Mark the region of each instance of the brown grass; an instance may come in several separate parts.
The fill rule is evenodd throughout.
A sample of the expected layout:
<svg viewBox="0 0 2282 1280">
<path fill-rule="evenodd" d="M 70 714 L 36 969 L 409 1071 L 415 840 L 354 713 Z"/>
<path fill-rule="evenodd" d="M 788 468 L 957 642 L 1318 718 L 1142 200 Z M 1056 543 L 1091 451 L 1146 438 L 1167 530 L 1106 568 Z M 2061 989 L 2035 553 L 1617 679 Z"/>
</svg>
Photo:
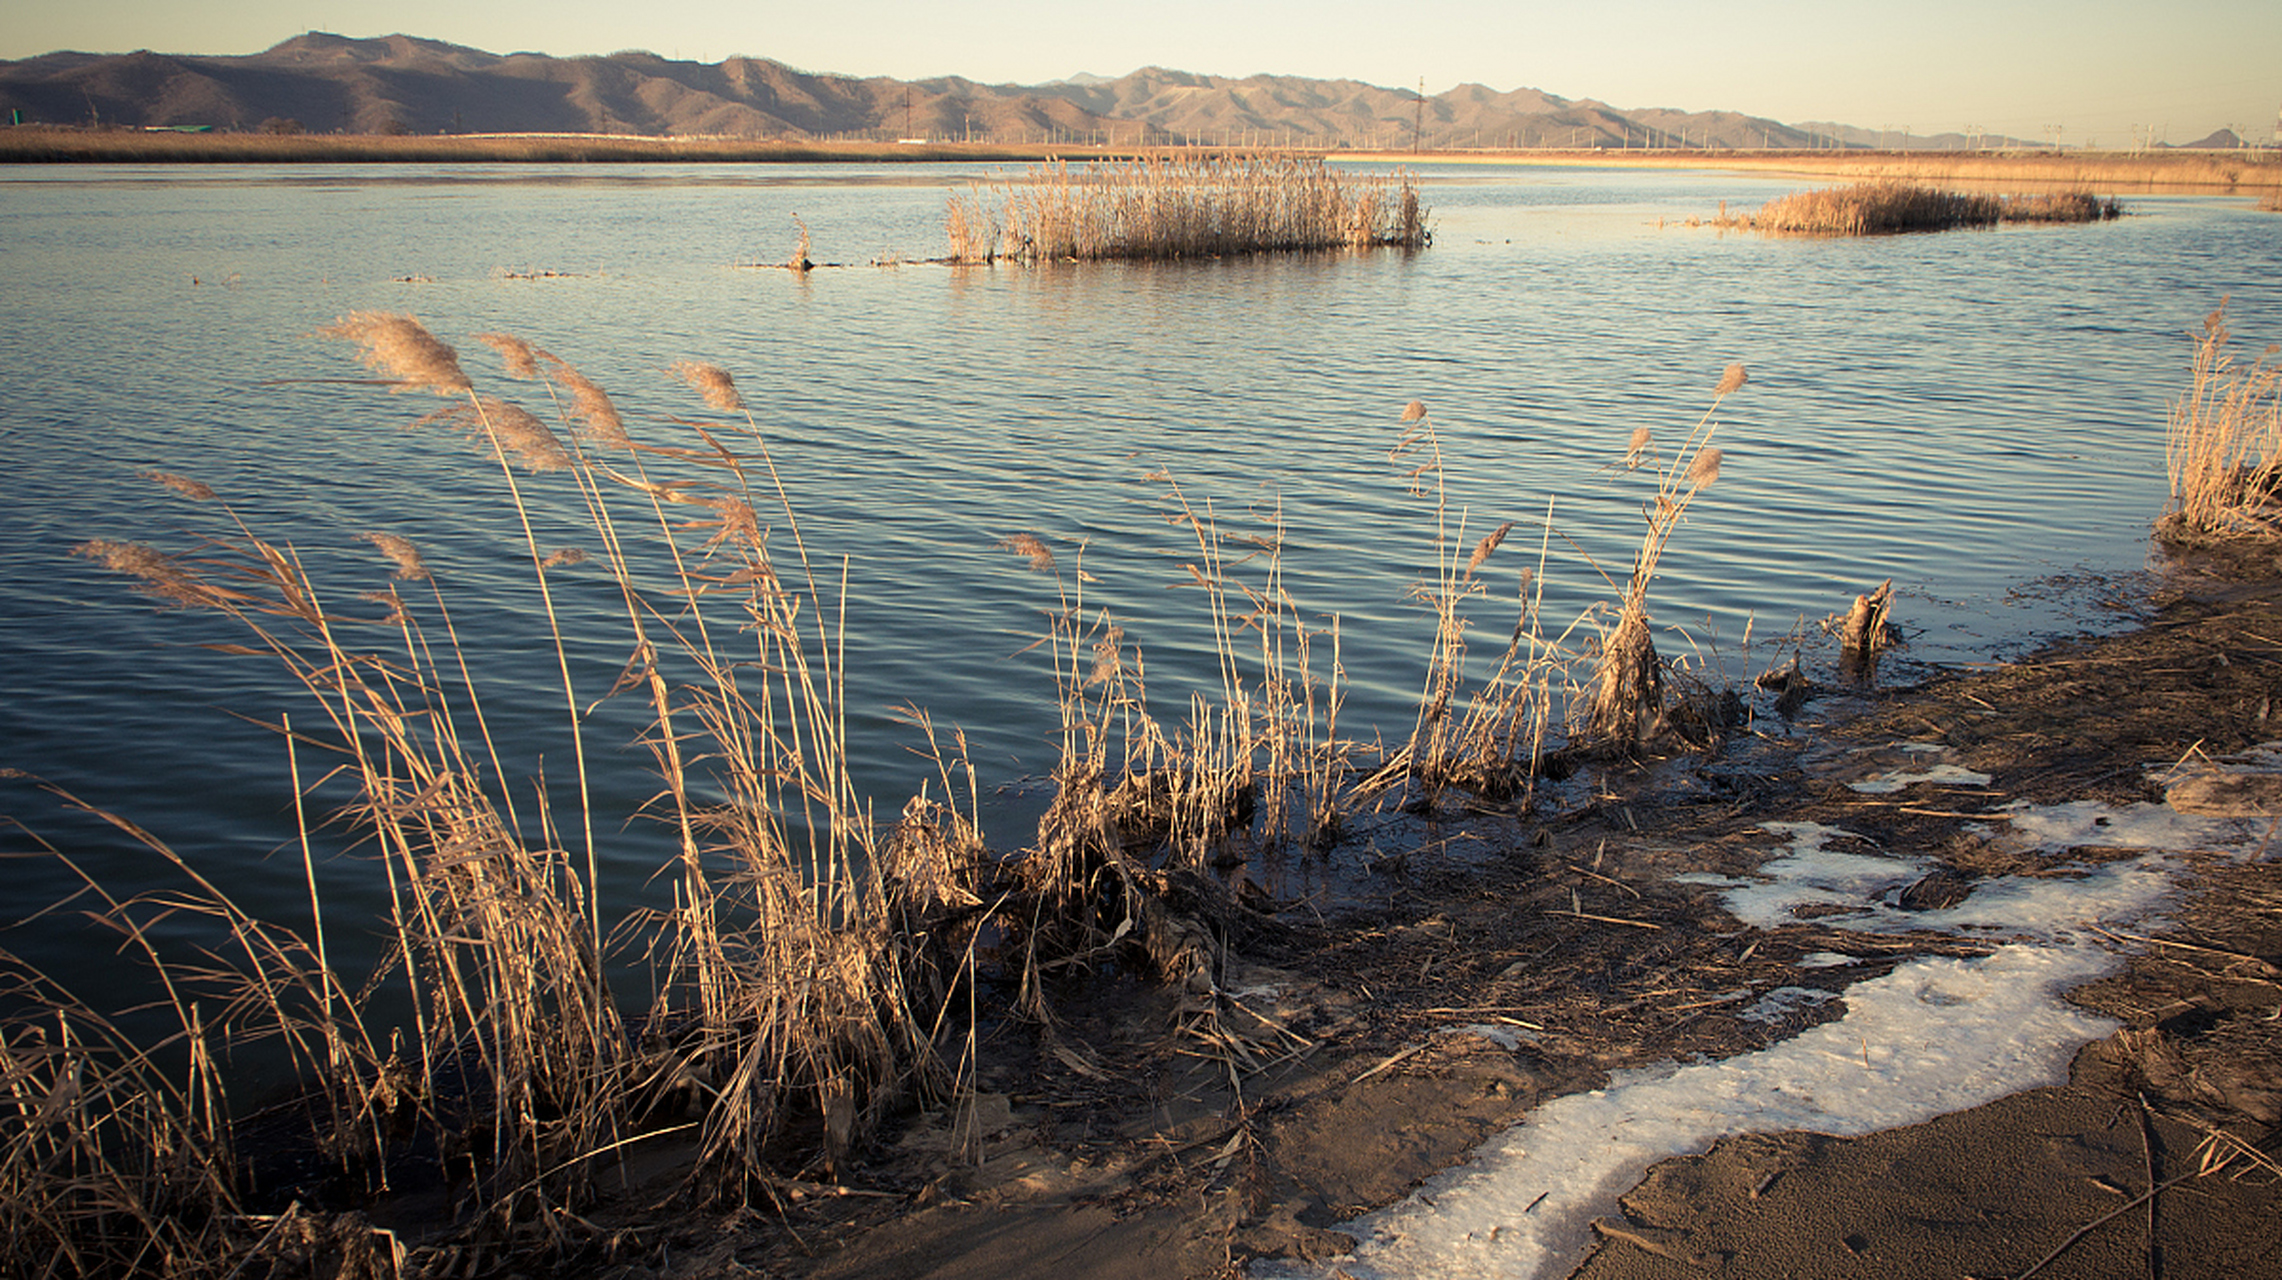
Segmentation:
<svg viewBox="0 0 2282 1280">
<path fill-rule="evenodd" d="M 1422 248 L 1432 239 L 1410 175 L 1356 177 L 1336 172 L 1316 158 L 1238 154 L 1202 156 L 1166 155 L 1074 166 L 1063 162 L 1036 166 L 1022 179 L 978 186 L 948 202 L 947 223 L 954 262 L 1188 258 L 1248 253 L 1388 246 Z"/>
<path fill-rule="evenodd" d="M 2004 197 L 2001 220 L 2007 222 L 2046 223 L 2080 223 L 2110 220 L 2120 217 L 2123 211 L 2120 201 L 2112 197 L 2102 199 L 2087 191 L 2078 191 Z"/>
<path fill-rule="evenodd" d="M 2231 350 L 2224 302 L 2206 318 L 2195 342 L 2187 390 L 2170 407 L 2166 452 L 2172 508 L 2157 522 L 2157 535 L 2176 545 L 2193 545 L 2282 532 L 2282 409 L 2282 363 L 2275 358 L 2282 349 L 2270 344 L 2261 355 L 2245 364 Z"/>
<path fill-rule="evenodd" d="M 1831 235 L 1875 235 L 1992 226 L 2000 222 L 2063 223 L 2099 221 L 2121 216 L 2121 204 L 2113 198 L 2103 199 L 2083 191 L 2004 196 L 1939 190 L 1896 180 L 1883 180 L 1797 193 L 1770 202 L 1755 212 L 1729 216 L 1724 207 L 1712 225 L 1780 234 Z"/>
<path fill-rule="evenodd" d="M 1642 513 L 1647 526 L 1617 606 L 1615 623 L 1605 629 L 1580 734 L 1587 745 L 1627 754 L 1665 729 L 1667 711 L 1662 662 L 1655 649 L 1646 606 L 1648 590 L 1665 549 L 1695 498 L 1718 478 L 1722 456 L 1709 444 L 1718 427 L 1713 417 L 1720 403 L 1748 380 L 1742 365 L 1730 364 L 1716 386 L 1710 407 L 1667 459 L 1658 459 L 1636 432 L 1627 447 L 1628 468 L 1654 467 L 1655 491 Z"/>
</svg>

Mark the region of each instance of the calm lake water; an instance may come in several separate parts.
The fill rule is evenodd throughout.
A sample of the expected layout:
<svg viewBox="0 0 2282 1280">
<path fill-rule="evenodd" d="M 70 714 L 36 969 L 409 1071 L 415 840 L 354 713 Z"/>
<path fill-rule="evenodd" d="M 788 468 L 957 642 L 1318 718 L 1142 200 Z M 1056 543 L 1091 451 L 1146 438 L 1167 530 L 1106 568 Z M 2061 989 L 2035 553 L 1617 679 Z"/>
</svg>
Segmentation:
<svg viewBox="0 0 2282 1280">
<path fill-rule="evenodd" d="M 907 701 L 968 732 L 999 844 L 1023 841 L 1024 782 L 1049 765 L 1053 680 L 1037 638 L 1053 587 L 994 544 L 1030 531 L 1075 554 L 1149 661 L 1152 692 L 1170 721 L 1210 670 L 1178 531 L 1164 524 L 1161 468 L 1233 526 L 1281 508 L 1289 586 L 1306 611 L 1341 620 L 1350 733 L 1403 735 L 1433 626 L 1404 596 L 1431 559 L 1429 514 L 1387 458 L 1406 401 L 1433 408 L 1468 537 L 1520 520 L 1478 624 L 1500 644 L 1551 500 L 1546 617 L 1556 625 L 1610 594 L 1590 562 L 1623 575 L 1647 480 L 1609 469 L 1636 426 L 1674 441 L 1698 420 L 1729 361 L 1752 377 L 1717 413 L 1726 466 L 1670 549 L 1651 601 L 1665 650 L 1743 681 L 1778 658 L 1777 638 L 1891 576 L 1914 664 L 1992 661 L 2054 632 L 2106 624 L 2085 576 L 2141 568 L 2164 495 L 2162 420 L 2187 371 L 2188 331 L 2224 296 L 2245 339 L 2282 339 L 2282 219 L 2234 198 L 2136 197 L 2115 224 L 1826 242 L 1719 234 L 1680 221 L 1819 183 L 1752 176 L 1453 166 L 1424 171 L 1438 237 L 1430 251 L 1225 262 L 954 270 L 915 261 L 945 252 L 944 198 L 990 170 L 954 167 L 314 167 L 0 169 L 0 587 L 0 765 L 34 772 L 155 832 L 267 911 L 305 910 L 284 747 L 254 720 L 298 707 L 275 665 L 197 647 L 242 638 L 208 617 L 161 611 L 70 549 L 93 536 L 186 548 L 219 517 L 137 478 L 159 468 L 213 484 L 258 533 L 296 546 L 338 600 L 385 585 L 386 567 L 356 535 L 383 529 L 418 541 L 445 586 L 518 779 L 569 772 L 561 694 L 498 471 L 451 431 L 406 427 L 436 401 L 338 381 L 366 376 L 350 349 L 312 332 L 351 310 L 408 311 L 454 345 L 486 391 L 532 401 L 471 335 L 505 330 L 551 349 L 613 393 L 640 438 L 687 440 L 665 417 L 704 411 L 663 369 L 692 358 L 733 370 L 769 441 L 812 550 L 847 575 L 848 696 L 859 776 L 887 818 L 931 771 L 894 711 Z M 617 825 L 651 789 L 631 701 L 598 717 L 606 893 L 630 903 L 662 854 L 654 831 Z M 152 882 L 150 856 L 22 783 L 3 783 L 0 812 L 79 856 L 121 890 Z M 607 691 L 629 646 L 602 576 L 561 574 L 582 700 Z M 577 543 L 582 521 L 567 484 L 533 484 L 543 543 Z M 378 902 L 368 865 L 344 858 L 328 867 L 344 914 Z M 63 885 L 34 862 L 10 867 L 8 906 L 26 911 Z M 798 219 L 814 235 L 813 274 L 756 268 L 792 253 Z"/>
</svg>

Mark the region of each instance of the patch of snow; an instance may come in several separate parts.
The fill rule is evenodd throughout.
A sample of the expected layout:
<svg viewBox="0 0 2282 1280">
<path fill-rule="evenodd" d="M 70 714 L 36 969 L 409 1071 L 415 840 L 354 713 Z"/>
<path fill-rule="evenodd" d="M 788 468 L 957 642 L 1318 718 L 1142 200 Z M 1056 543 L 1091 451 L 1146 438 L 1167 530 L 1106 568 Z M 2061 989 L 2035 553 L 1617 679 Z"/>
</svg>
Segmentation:
<svg viewBox="0 0 2282 1280">
<path fill-rule="evenodd" d="M 1905 887 L 1926 873 L 1924 860 L 1848 853 L 1826 848 L 1831 839 L 1858 838 L 1841 829 L 1813 823 L 1766 823 L 1763 829 L 1792 838 L 1791 849 L 1758 868 L 1762 881 L 1741 883 L 1723 895 L 1729 912 L 1753 928 L 1770 929 L 1796 921 L 1795 912 L 1802 907 L 1863 909 L 1890 891 Z"/>
<path fill-rule="evenodd" d="M 1940 764 L 1924 770 L 1893 770 L 1862 780 L 1846 783 L 1849 788 L 1859 793 L 1880 794 L 1895 792 L 1915 783 L 1928 782 L 1967 786 L 1987 786 L 1993 780 L 1990 775 L 1951 764 Z"/>
<path fill-rule="evenodd" d="M 1845 832 L 1812 824 L 1768 824 L 1791 845 L 1760 868 L 1764 881 L 1688 880 L 1721 885 L 1735 915 L 1762 928 L 1789 922 L 1800 906 L 1838 903 L 1858 908 L 1848 921 L 1866 928 L 2005 935 L 1985 958 L 1921 957 L 1845 989 L 1846 1015 L 1760 1051 L 1720 1061 L 1616 1073 L 1607 1089 L 1555 1099 L 1480 1149 L 1469 1163 L 1432 1178 L 1407 1200 L 1347 1224 L 1362 1242 L 1354 1254 L 1322 1267 L 1277 1262 L 1254 1268 L 1261 1277 L 1507 1277 L 1519 1280 L 1567 1273 L 1591 1244 L 1590 1220 L 1616 1211 L 1616 1201 L 1657 1161 L 1745 1132 L 1803 1130 L 1845 1136 L 1916 1123 L 2064 1078 L 2079 1045 L 2110 1032 L 2115 1025 L 2066 1003 L 2061 994 L 2110 970 L 2118 961 L 2085 926 L 2133 921 L 2161 907 L 2177 865 L 2172 853 L 2242 841 L 2241 825 L 2187 818 L 2159 805 L 2116 810 L 2082 803 L 2041 810 L 2016 805 L 2006 839 L 2044 851 L 2094 847 L 2139 848 L 2151 853 L 2060 874 L 1987 880 L 1955 907 L 1921 913 L 1895 911 L 1876 900 L 1923 872 L 1922 862 L 1839 853 L 1824 846 Z M 1818 952 L 1816 968 L 1851 963 L 1854 958 Z"/>
<path fill-rule="evenodd" d="M 1750 1008 L 1736 1015 L 1743 1020 L 1769 1023 L 1780 1022 L 1797 1010 L 1814 1007 L 1843 997 L 1838 993 L 1821 989 L 1787 986 L 1771 990 Z"/>
<path fill-rule="evenodd" d="M 1812 953 L 1802 957 L 1794 963 L 1796 968 L 1809 969 L 1839 967 L 1860 963 L 1861 958 L 1843 953 L 1825 951 Z"/>
</svg>

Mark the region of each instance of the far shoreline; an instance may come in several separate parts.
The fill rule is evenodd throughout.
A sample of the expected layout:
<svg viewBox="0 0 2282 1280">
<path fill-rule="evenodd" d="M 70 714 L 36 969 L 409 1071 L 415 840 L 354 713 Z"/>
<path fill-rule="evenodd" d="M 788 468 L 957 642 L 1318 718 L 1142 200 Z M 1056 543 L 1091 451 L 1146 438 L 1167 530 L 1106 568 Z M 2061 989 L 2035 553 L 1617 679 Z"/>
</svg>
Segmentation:
<svg viewBox="0 0 2282 1280">
<path fill-rule="evenodd" d="M 2185 194 L 2251 194 L 2282 190 L 2282 154 L 2272 150 L 2052 151 L 1800 150 L 1537 148 L 1526 149 L 1366 150 L 1309 147 L 1245 148 L 937 140 L 845 141 L 575 133 L 435 135 L 200 133 L 26 125 L 0 130 L 0 164 L 578 164 L 688 163 L 873 164 L 972 162 L 1036 163 L 1228 152 L 1387 165 L 1458 164 L 1721 170 L 1850 180 L 1902 179 Z"/>
</svg>

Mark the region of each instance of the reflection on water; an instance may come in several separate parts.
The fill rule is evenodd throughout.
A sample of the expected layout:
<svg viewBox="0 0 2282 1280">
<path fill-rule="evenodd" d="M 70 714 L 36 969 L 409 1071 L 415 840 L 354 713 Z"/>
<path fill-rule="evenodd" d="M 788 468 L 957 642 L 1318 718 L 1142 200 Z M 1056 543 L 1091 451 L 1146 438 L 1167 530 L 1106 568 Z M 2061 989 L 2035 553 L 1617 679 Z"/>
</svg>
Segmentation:
<svg viewBox="0 0 2282 1280">
<path fill-rule="evenodd" d="M 1783 177 L 1542 169 L 1427 171 L 1438 239 L 1428 253 L 1038 269 L 861 266 L 797 275 L 740 265 L 784 261 L 803 222 L 820 263 L 910 262 L 943 253 L 943 197 L 988 171 L 975 167 L 364 167 L 292 169 L 16 169 L 0 175 L 0 434 L 11 482 L 0 547 L 9 605 L 0 618 L 0 765 L 33 770 L 143 823 L 194 856 L 255 869 L 293 837 L 282 748 L 254 723 L 293 707 L 272 669 L 195 646 L 241 639 L 194 615 L 165 616 L 68 551 L 88 536 L 181 544 L 211 514 L 166 500 L 136 474 L 162 468 L 212 483 L 259 532 L 290 542 L 342 596 L 379 586 L 386 571 L 355 536 L 377 528 L 414 538 L 438 570 L 486 686 L 514 779 L 565 770 L 558 691 L 500 479 L 450 431 L 406 428 L 434 402 L 333 381 L 362 374 L 347 350 L 309 335 L 353 309 L 408 310 L 456 345 L 489 392 L 520 396 L 471 335 L 504 329 L 552 349 L 616 395 L 638 437 L 671 440 L 698 405 L 662 371 L 687 358 L 735 371 L 815 549 L 845 574 L 849 696 L 860 776 L 887 816 L 929 771 L 894 712 L 908 700 L 967 731 L 986 789 L 1016 784 L 1045 766 L 1053 684 L 1037 637 L 1055 591 L 995 544 L 1035 532 L 1091 574 L 1086 601 L 1120 616 L 1170 717 L 1209 670 L 1181 532 L 1165 524 L 1166 476 L 1230 527 L 1281 528 L 1288 588 L 1312 615 L 1339 618 L 1354 732 L 1405 732 L 1432 624 L 1404 595 L 1432 559 L 1430 514 L 1387 461 L 1401 405 L 1422 398 L 1443 430 L 1452 505 L 1468 537 L 1520 520 L 1476 623 L 1500 645 L 1542 544 L 1548 620 L 1574 618 L 1627 570 L 1646 483 L 1609 467 L 1640 425 L 1675 442 L 1699 417 L 1725 364 L 1742 361 L 1753 379 L 1718 415 L 1726 468 L 1667 553 L 1652 601 L 1666 649 L 1742 680 L 1774 661 L 1773 639 L 1892 576 L 1914 663 L 1980 661 L 2096 619 L 2016 582 L 2139 566 L 2164 492 L 2161 421 L 2187 366 L 2185 331 L 2227 294 L 2238 333 L 2282 338 L 2282 222 L 2232 199 L 2140 197 L 2120 224 L 1852 241 L 1773 240 L 1679 227 L 1679 220 L 1794 189 Z M 561 576 L 582 695 L 600 696 L 628 656 L 606 582 Z M 590 740 L 619 745 L 603 802 L 629 813 L 649 791 L 632 707 L 605 709 Z M 90 849 L 130 882 L 139 863 L 114 840 L 15 789 L 5 811 Z M 607 832 L 615 889 L 631 897 L 657 860 L 656 834 L 637 823 Z M 588 539 L 574 493 L 535 486 L 542 543 Z M 1022 838 L 1012 799 L 997 810 L 1002 842 Z"/>
</svg>

